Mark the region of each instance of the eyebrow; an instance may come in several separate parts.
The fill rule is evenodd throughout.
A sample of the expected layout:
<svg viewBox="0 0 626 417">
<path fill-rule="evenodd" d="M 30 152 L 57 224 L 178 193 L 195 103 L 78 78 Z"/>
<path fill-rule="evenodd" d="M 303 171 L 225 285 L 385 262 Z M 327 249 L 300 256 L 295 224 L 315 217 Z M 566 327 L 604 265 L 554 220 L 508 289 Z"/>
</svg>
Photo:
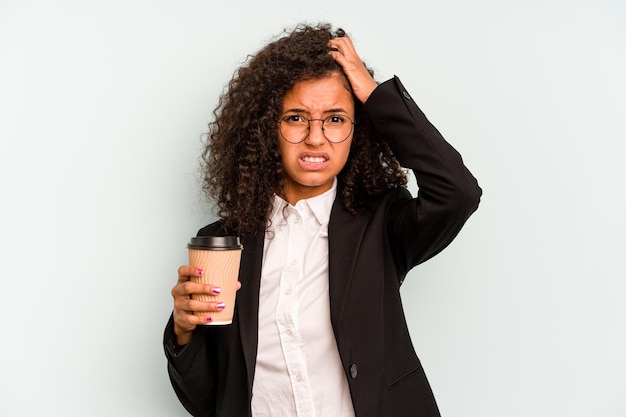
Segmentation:
<svg viewBox="0 0 626 417">
<path fill-rule="evenodd" d="M 332 109 L 328 109 L 323 112 L 324 114 L 331 113 L 342 113 L 349 114 L 345 109 L 341 108 L 330 108 Z M 309 111 L 299 108 L 294 108 L 286 110 L 282 113 L 309 113 Z"/>
</svg>

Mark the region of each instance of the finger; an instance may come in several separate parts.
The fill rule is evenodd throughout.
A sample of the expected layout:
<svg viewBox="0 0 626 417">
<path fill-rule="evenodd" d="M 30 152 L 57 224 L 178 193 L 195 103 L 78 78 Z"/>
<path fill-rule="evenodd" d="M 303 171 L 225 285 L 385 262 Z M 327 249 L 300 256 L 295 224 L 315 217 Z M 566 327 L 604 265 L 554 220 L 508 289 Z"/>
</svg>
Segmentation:
<svg viewBox="0 0 626 417">
<path fill-rule="evenodd" d="M 190 298 L 188 297 L 194 294 L 211 295 L 217 295 L 221 294 L 221 288 L 218 286 L 210 284 L 199 283 L 190 281 L 179 281 L 172 289 L 172 295 L 174 298 L 179 297 L 183 297 Z"/>
<path fill-rule="evenodd" d="M 361 60 L 357 53 L 349 48 L 342 46 L 332 47 L 329 53 L 335 60 L 346 72 L 350 72 L 360 70 L 364 65 Z"/>
<path fill-rule="evenodd" d="M 350 38 L 346 37 L 340 38 L 334 38 L 330 40 L 328 44 L 332 52 L 338 52 L 345 56 L 353 56 L 358 57 L 356 50 Z"/>
<path fill-rule="evenodd" d="M 213 320 L 212 316 L 210 315 L 193 315 L 194 319 L 193 319 L 195 324 L 207 324 L 212 322 Z"/>
<path fill-rule="evenodd" d="M 210 323 L 212 320 L 211 314 L 201 315 L 195 315 L 190 312 L 186 311 L 180 311 L 174 310 L 174 318 L 175 326 L 186 332 L 193 331 L 197 325 Z"/>
<path fill-rule="evenodd" d="M 188 310 L 185 308 L 175 308 L 173 312 L 174 320 L 177 326 L 186 331 L 192 330 L 198 324 L 205 324 L 210 321 L 206 319 L 211 317 L 216 313 L 223 310 L 225 307 L 224 303 L 215 302 L 211 303 L 201 302 L 191 302 L 188 308 L 192 308 L 197 310 Z"/>
<path fill-rule="evenodd" d="M 181 329 L 185 331 L 190 331 L 194 329 L 197 324 L 206 324 L 212 322 L 213 313 L 221 311 L 225 308 L 225 304 L 222 302 L 209 302 L 211 303 L 194 301 L 189 303 L 189 307 L 195 310 L 187 310 L 184 308 L 178 309 L 174 308 L 174 320 L 176 325 Z"/>
<path fill-rule="evenodd" d="M 352 46 L 353 44 L 350 37 L 346 36 L 342 37 L 336 37 L 329 40 L 329 44 L 336 45 L 343 45 Z"/>
<path fill-rule="evenodd" d="M 184 281 L 188 281 L 192 276 L 195 277 L 202 276 L 203 272 L 203 270 L 202 269 L 195 266 L 187 265 L 183 265 L 178 268 L 178 272 L 179 282 Z"/>
<path fill-rule="evenodd" d="M 219 300 L 211 301 L 206 301 L 187 298 L 180 298 L 175 301 L 174 305 L 174 309 L 178 311 L 183 311 L 189 314 L 202 314 L 222 311 L 226 307 L 225 303 Z"/>
<path fill-rule="evenodd" d="M 349 72 L 350 68 L 354 66 L 352 62 L 345 56 L 341 50 L 337 49 L 338 50 L 330 50 L 329 53 L 334 60 L 343 68 L 344 72 Z"/>
</svg>

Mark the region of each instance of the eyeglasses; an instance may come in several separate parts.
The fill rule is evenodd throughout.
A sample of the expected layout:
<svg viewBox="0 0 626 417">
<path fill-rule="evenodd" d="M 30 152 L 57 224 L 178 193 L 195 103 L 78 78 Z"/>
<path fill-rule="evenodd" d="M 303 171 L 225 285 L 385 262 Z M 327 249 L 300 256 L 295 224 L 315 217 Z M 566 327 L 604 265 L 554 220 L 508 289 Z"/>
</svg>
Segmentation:
<svg viewBox="0 0 626 417">
<path fill-rule="evenodd" d="M 334 114 L 322 119 L 308 119 L 301 115 L 294 114 L 283 117 L 279 122 L 279 130 L 281 135 L 284 140 L 290 143 L 295 144 L 303 142 L 310 135 L 310 123 L 314 121 L 322 121 L 322 131 L 325 138 L 332 143 L 341 143 L 348 139 L 353 131 L 353 127 L 356 123 L 349 117 L 344 115 Z"/>
</svg>

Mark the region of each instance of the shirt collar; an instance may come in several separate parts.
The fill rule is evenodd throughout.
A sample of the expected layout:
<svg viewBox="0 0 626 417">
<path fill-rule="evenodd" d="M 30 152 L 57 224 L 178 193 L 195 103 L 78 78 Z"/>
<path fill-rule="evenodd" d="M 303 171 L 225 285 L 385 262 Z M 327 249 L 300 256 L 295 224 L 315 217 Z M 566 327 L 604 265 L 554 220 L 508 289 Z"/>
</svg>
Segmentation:
<svg viewBox="0 0 626 417">
<path fill-rule="evenodd" d="M 328 224 L 332 207 L 332 206 L 336 197 L 337 187 L 337 179 L 335 176 L 331 188 L 325 192 L 317 196 L 301 200 L 296 203 L 295 209 L 297 209 L 301 206 L 308 206 L 308 207 L 321 225 Z M 290 205 L 287 201 L 275 194 L 274 197 L 273 206 L 270 218 L 271 220 L 275 220 L 276 216 L 280 214 L 285 207 Z"/>
<path fill-rule="evenodd" d="M 301 204 L 306 204 L 315 216 L 320 225 L 328 224 L 333 203 L 336 197 L 337 183 L 337 179 L 335 176 L 331 188 L 325 192 L 317 196 L 307 199 L 299 201 L 296 205 Z"/>
</svg>

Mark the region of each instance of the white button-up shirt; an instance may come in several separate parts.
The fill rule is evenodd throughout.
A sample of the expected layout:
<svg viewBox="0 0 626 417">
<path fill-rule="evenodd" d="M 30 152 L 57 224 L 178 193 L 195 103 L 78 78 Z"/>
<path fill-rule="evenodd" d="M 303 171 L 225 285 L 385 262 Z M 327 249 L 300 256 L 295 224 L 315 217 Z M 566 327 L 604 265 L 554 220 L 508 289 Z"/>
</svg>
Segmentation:
<svg viewBox="0 0 626 417">
<path fill-rule="evenodd" d="M 257 417 L 272 417 L 355 416 L 346 376 L 343 370 L 330 320 L 328 273 L 328 223 L 332 206 L 336 193 L 336 178 L 330 190 L 316 197 L 298 201 L 294 207 L 278 196 L 275 197 L 271 225 L 265 237 L 263 265 L 261 275 L 259 310 L 259 338 L 252 401 L 252 416 Z"/>
</svg>

